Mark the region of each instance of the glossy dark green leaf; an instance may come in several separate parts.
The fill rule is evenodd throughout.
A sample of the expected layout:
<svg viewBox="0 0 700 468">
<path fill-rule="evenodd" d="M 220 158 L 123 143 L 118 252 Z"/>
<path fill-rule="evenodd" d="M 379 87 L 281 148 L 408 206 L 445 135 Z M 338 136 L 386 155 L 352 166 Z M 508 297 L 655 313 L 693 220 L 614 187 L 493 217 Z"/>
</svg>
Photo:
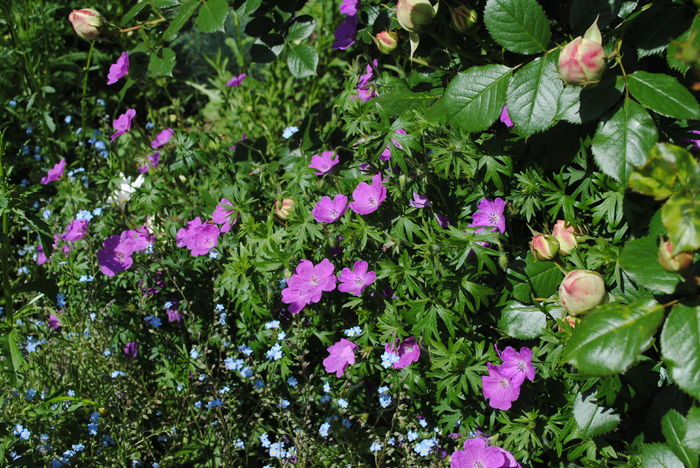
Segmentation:
<svg viewBox="0 0 700 468">
<path fill-rule="evenodd" d="M 588 122 L 598 118 L 613 107 L 618 101 L 624 88 L 624 80 L 618 80 L 613 76 L 602 81 L 595 86 L 585 87 L 570 85 L 564 85 L 562 92 L 559 97 L 558 107 L 556 120 L 565 120 L 575 124 L 579 124 Z"/>
<path fill-rule="evenodd" d="M 298 45 L 290 44 L 288 48 L 287 63 L 289 70 L 294 77 L 299 78 L 311 76 L 316 74 L 316 67 L 318 63 L 318 56 L 315 50 L 309 46 L 302 44 Z"/>
<path fill-rule="evenodd" d="M 623 372 L 637 360 L 639 354 L 648 347 L 657 328 L 663 319 L 663 306 L 650 299 L 640 299 L 630 304 L 611 303 L 600 305 L 586 315 L 576 327 L 563 352 L 563 360 L 572 364 L 583 373 L 604 376 Z"/>
<path fill-rule="evenodd" d="M 696 194 L 676 194 L 669 198 L 662 208 L 662 221 L 669 234 L 669 238 L 674 248 L 674 254 L 679 252 L 696 250 L 700 248 L 700 191 Z"/>
<path fill-rule="evenodd" d="M 609 432 L 615 428 L 620 422 L 620 416 L 616 414 L 610 409 L 606 409 L 596 404 L 594 396 L 589 394 L 584 401 L 582 394 L 578 393 L 575 398 L 573 408 L 573 413 L 581 438 L 588 438 Z"/>
<path fill-rule="evenodd" d="M 687 423 L 684 417 L 674 409 L 670 409 L 663 417 L 661 423 L 662 431 L 668 445 L 685 466 L 689 468 L 697 468 L 698 464 L 698 453 L 684 445 L 684 441 L 687 431 Z"/>
<path fill-rule="evenodd" d="M 677 285 L 683 280 L 681 275 L 664 270 L 659 263 L 658 258 L 658 242 L 657 238 L 651 236 L 629 241 L 624 246 L 620 258 L 620 266 L 625 270 L 635 283 L 645 288 L 664 293 L 672 293 Z"/>
<path fill-rule="evenodd" d="M 523 54 L 533 54 L 547 49 L 551 35 L 548 20 L 541 6 L 534 0 L 488 0 L 484 12 L 484 22 L 492 38 L 499 44 L 510 51 Z"/>
<path fill-rule="evenodd" d="M 650 110 L 666 116 L 681 119 L 698 119 L 700 115 L 700 107 L 694 96 L 681 84 L 674 78 L 665 74 L 638 71 L 628 76 L 628 88 L 633 97 Z"/>
<path fill-rule="evenodd" d="M 528 303 L 532 302 L 531 296 L 533 295 L 538 298 L 548 298 L 557 290 L 564 276 L 557 266 L 552 262 L 538 261 L 532 256 L 528 254 L 527 260 L 524 272 L 524 278 L 513 287 L 513 296 L 520 302 Z"/>
<path fill-rule="evenodd" d="M 148 77 L 168 76 L 172 76 L 172 71 L 176 63 L 176 56 L 174 51 L 169 48 L 163 48 L 160 52 L 151 54 L 148 67 Z"/>
<path fill-rule="evenodd" d="M 697 406 L 690 409 L 687 416 L 687 423 L 685 436 L 683 441 L 683 445 L 696 452 L 700 452 L 700 407 Z"/>
<path fill-rule="evenodd" d="M 531 339 L 541 335 L 547 324 L 546 315 L 535 306 L 528 306 L 515 302 L 511 302 L 505 306 L 501 313 L 501 316 L 498 325 L 508 336 L 519 339 Z"/>
<path fill-rule="evenodd" d="M 670 371 L 675 383 L 683 390 L 695 398 L 700 400 L 700 306 L 675 305 L 667 319 L 661 334 L 661 349 L 663 358 Z"/>
<path fill-rule="evenodd" d="M 191 17 L 200 4 L 199 0 L 187 0 L 182 3 L 175 16 L 164 33 L 162 39 L 166 42 L 173 40 Z"/>
<path fill-rule="evenodd" d="M 286 39 L 289 41 L 293 41 L 302 40 L 306 38 L 311 35 L 316 25 L 315 21 L 312 17 L 308 15 L 304 15 L 296 19 L 289 27 L 287 31 Z"/>
<path fill-rule="evenodd" d="M 684 468 L 683 464 L 675 455 L 667 445 L 656 443 L 654 444 L 645 444 L 640 457 L 641 464 L 641 468 Z"/>
<path fill-rule="evenodd" d="M 228 0 L 206 0 L 202 5 L 195 23 L 199 31 L 206 33 L 210 33 L 224 30 L 224 24 L 229 11 Z"/>
</svg>

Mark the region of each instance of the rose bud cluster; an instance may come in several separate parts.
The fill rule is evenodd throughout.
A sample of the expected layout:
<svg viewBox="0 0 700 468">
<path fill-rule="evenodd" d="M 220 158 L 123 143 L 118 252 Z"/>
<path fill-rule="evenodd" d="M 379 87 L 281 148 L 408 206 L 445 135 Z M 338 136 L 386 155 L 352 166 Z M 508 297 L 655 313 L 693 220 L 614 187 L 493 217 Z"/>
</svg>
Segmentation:
<svg viewBox="0 0 700 468">
<path fill-rule="evenodd" d="M 565 276 L 559 288 L 559 296 L 563 307 L 569 312 L 574 315 L 584 313 L 607 301 L 608 296 L 603 278 L 598 272 L 587 270 L 573 270 Z"/>
<path fill-rule="evenodd" d="M 536 234 L 532 239 L 530 243 L 530 248 L 533 255 L 539 260 L 552 260 L 558 255 L 565 256 L 570 254 L 577 246 L 577 241 L 574 227 L 566 224 L 565 220 L 558 220 L 553 229 L 551 235 L 541 234 Z"/>
<path fill-rule="evenodd" d="M 606 67 L 605 58 L 605 52 L 602 46 L 602 37 L 596 20 L 586 32 L 583 37 L 579 36 L 565 46 L 560 54 L 558 63 L 560 76 L 567 83 L 582 86 L 595 84 L 599 81 Z"/>
</svg>

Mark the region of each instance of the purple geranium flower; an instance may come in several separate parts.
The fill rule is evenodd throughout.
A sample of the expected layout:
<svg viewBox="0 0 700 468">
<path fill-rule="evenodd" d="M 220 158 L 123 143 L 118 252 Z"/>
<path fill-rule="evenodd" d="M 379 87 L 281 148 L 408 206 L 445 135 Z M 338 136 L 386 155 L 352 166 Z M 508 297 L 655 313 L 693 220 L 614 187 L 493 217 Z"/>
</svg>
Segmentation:
<svg viewBox="0 0 700 468">
<path fill-rule="evenodd" d="M 497 230 L 501 233 L 505 233 L 505 219 L 503 213 L 505 206 L 505 201 L 500 198 L 497 198 L 493 201 L 482 199 L 478 205 L 478 210 L 473 216 L 472 222 L 468 227 L 482 227 L 483 229 L 478 229 L 476 232 L 482 231 L 486 228 L 490 228 L 490 230 Z"/>
<path fill-rule="evenodd" d="M 229 200 L 222 198 L 211 215 L 214 223 L 221 225 L 220 230 L 221 233 L 228 233 L 234 224 L 235 225 L 237 221 L 237 212 L 232 204 Z"/>
<path fill-rule="evenodd" d="M 42 244 L 38 244 L 36 249 L 37 251 L 36 265 L 41 265 L 45 264 L 48 260 L 44 252 Z"/>
<path fill-rule="evenodd" d="M 45 185 L 53 181 L 58 180 L 63 177 L 66 164 L 65 158 L 62 158 L 57 164 L 52 167 L 52 169 L 48 170 L 47 175 L 40 180 L 40 184 Z"/>
<path fill-rule="evenodd" d="M 500 447 L 488 446 L 486 439 L 480 437 L 468 439 L 464 442 L 463 450 L 458 450 L 453 453 L 451 457 L 451 468 L 502 468 L 507 465 L 507 460 Z"/>
<path fill-rule="evenodd" d="M 311 163 L 307 167 L 318 170 L 314 173 L 319 176 L 323 175 L 329 172 L 333 167 L 339 163 L 339 157 L 334 158 L 332 157 L 337 155 L 332 151 L 323 151 L 320 156 L 318 155 L 313 155 L 311 159 Z"/>
<path fill-rule="evenodd" d="M 120 235 L 112 235 L 103 241 L 103 249 L 97 252 L 98 264 L 103 274 L 111 277 L 130 268 L 133 263 L 133 260 L 129 252 L 121 249 L 120 239 Z"/>
<path fill-rule="evenodd" d="M 357 16 L 351 15 L 346 17 L 345 21 L 337 27 L 334 33 L 336 41 L 332 45 L 332 49 L 337 50 L 345 50 L 354 44 L 358 23 Z"/>
<path fill-rule="evenodd" d="M 129 342 L 125 344 L 124 348 L 124 352 L 125 356 L 131 358 L 135 358 L 137 357 L 139 352 L 139 348 L 138 343 L 134 342 Z"/>
<path fill-rule="evenodd" d="M 127 52 L 123 52 L 117 60 L 116 63 L 112 64 L 109 69 L 107 85 L 111 85 L 115 83 L 128 74 L 129 68 L 129 61 Z"/>
<path fill-rule="evenodd" d="M 58 330 L 61 326 L 62 325 L 60 320 L 57 316 L 52 313 L 49 316 L 47 324 L 50 329 L 54 330 Z"/>
<path fill-rule="evenodd" d="M 409 201 L 410 206 L 421 209 L 426 207 L 430 207 L 431 203 L 427 196 L 423 195 L 413 192 L 413 199 Z"/>
<path fill-rule="evenodd" d="M 376 273 L 373 271 L 368 271 L 368 263 L 365 261 L 356 261 L 352 270 L 348 268 L 344 268 L 338 278 L 341 283 L 338 287 L 338 291 L 350 293 L 355 296 L 360 296 L 364 288 L 372 284 L 376 279 Z"/>
<path fill-rule="evenodd" d="M 168 143 L 174 135 L 174 130 L 171 128 L 166 128 L 157 134 L 156 138 L 151 142 L 151 146 L 154 150 Z"/>
<path fill-rule="evenodd" d="M 157 150 L 152 154 L 147 154 L 146 158 L 147 162 L 143 166 L 139 166 L 138 169 L 139 173 L 144 173 L 148 172 L 152 169 L 154 169 L 159 165 L 160 159 L 160 154 Z"/>
<path fill-rule="evenodd" d="M 113 121 L 113 126 L 116 131 L 111 137 L 109 141 L 114 141 L 118 137 L 130 130 L 131 128 L 132 119 L 135 117 L 136 113 L 135 109 L 131 108 L 133 109 L 128 109 L 125 113 L 121 114 L 117 119 Z"/>
<path fill-rule="evenodd" d="M 338 194 L 331 201 L 331 197 L 325 196 L 317 203 L 312 211 L 314 218 L 317 222 L 328 223 L 332 223 L 338 220 L 343 215 L 347 208 L 347 197 L 342 194 Z"/>
<path fill-rule="evenodd" d="M 334 274 L 334 265 L 325 257 L 319 264 L 315 265 L 310 261 L 305 259 L 301 260 L 295 271 L 287 282 L 287 287 L 282 290 L 282 302 L 289 305 L 289 311 L 293 314 L 299 313 L 306 305 L 319 302 L 324 291 L 328 292 L 334 290 L 336 286 L 336 278 Z"/>
<path fill-rule="evenodd" d="M 355 356 L 354 351 L 357 347 L 356 344 L 342 337 L 339 341 L 327 348 L 329 356 L 323 360 L 323 364 L 326 371 L 330 373 L 335 373 L 338 378 L 342 377 L 347 367 L 351 365 L 355 364 Z"/>
<path fill-rule="evenodd" d="M 190 250 L 192 256 L 200 256 L 206 254 L 217 245 L 220 231 L 216 225 L 208 223 L 203 223 L 198 216 L 193 220 L 188 222 L 186 227 L 179 230 L 176 235 L 176 245 L 181 248 L 186 247 Z"/>
<path fill-rule="evenodd" d="M 504 106 L 500 115 L 499 120 L 508 127 L 510 127 L 514 126 L 514 124 L 511 120 L 508 113 L 506 106 Z"/>
<path fill-rule="evenodd" d="M 89 224 L 87 220 L 82 220 L 74 219 L 68 226 L 66 232 L 61 236 L 62 240 L 69 242 L 75 242 L 81 239 L 86 235 L 88 228 Z"/>
<path fill-rule="evenodd" d="M 373 66 L 374 68 L 378 67 L 378 62 L 375 58 L 372 63 L 367 65 L 365 73 L 361 75 L 358 80 L 357 89 L 360 101 L 362 102 L 366 102 L 377 96 L 372 82 L 373 76 Z"/>
<path fill-rule="evenodd" d="M 388 144 L 382 153 L 379 157 L 379 159 L 385 161 L 389 161 L 391 158 L 391 151 L 389 146 Z M 404 149 L 401 145 L 397 140 L 393 139 L 391 141 L 394 146 L 400 149 Z M 407 132 L 403 129 L 399 129 L 395 131 L 395 133 L 400 134 L 407 134 Z"/>
<path fill-rule="evenodd" d="M 237 76 L 232 77 L 225 85 L 225 86 L 234 87 L 238 87 L 243 81 L 246 77 L 247 75 L 246 73 L 242 73 Z"/>
<path fill-rule="evenodd" d="M 526 347 L 521 347 L 519 352 L 509 346 L 502 353 L 498 353 L 504 363 L 497 367 L 500 374 L 510 379 L 513 385 L 521 385 L 526 378 L 532 382 L 535 376 L 535 370 L 532 364 L 532 350 Z"/>
<path fill-rule="evenodd" d="M 372 179 L 372 184 L 370 185 L 365 182 L 360 183 L 353 192 L 353 202 L 350 203 L 350 208 L 356 213 L 363 215 L 369 214 L 377 210 L 381 204 L 386 198 L 387 192 L 384 186 L 381 174 L 376 174 Z"/>
<path fill-rule="evenodd" d="M 392 366 L 397 369 L 400 369 L 408 366 L 412 363 L 418 361 L 420 357 L 420 347 L 413 336 L 402 341 L 400 345 L 396 348 L 395 343 L 389 343 L 385 344 L 385 352 L 395 354 L 399 357 L 398 361 L 393 363 Z"/>
<path fill-rule="evenodd" d="M 499 372 L 498 367 L 487 362 L 487 367 L 489 372 L 489 376 L 482 376 L 483 393 L 485 398 L 489 400 L 489 404 L 492 408 L 504 410 L 510 409 L 513 401 L 517 400 L 519 396 L 520 386 L 515 384 L 507 377 Z"/>
<path fill-rule="evenodd" d="M 360 0 L 342 0 L 340 7 L 340 13 L 347 15 L 352 15 L 352 16 L 356 15 L 360 4 Z"/>
</svg>

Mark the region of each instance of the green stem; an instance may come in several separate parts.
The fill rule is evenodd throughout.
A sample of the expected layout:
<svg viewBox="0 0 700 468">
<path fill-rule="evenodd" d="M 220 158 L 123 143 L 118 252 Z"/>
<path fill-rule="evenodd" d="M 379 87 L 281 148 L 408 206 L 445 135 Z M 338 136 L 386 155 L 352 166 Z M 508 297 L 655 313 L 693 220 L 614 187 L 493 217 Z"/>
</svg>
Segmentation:
<svg viewBox="0 0 700 468">
<path fill-rule="evenodd" d="M 5 210 L 2 215 L 2 246 L 0 256 L 0 263 L 2 270 L 2 287 L 5 305 L 5 311 L 8 322 L 11 328 L 13 322 L 13 306 L 9 275 L 9 263 L 10 237 L 9 220 L 7 211 Z M 4 143 L 4 135 L 0 133 L 0 186 L 3 193 L 7 192 L 7 186 L 5 178 L 5 171 L 3 163 L 3 159 L 5 150 Z"/>
<path fill-rule="evenodd" d="M 94 47 L 95 42 L 94 40 L 90 42 L 90 47 L 84 71 L 83 84 L 81 102 L 81 128 L 84 136 L 86 132 L 86 101 L 87 87 L 89 68 L 90 70 L 91 59 Z M 84 144 L 82 147 L 84 152 L 86 151 L 86 147 Z"/>
</svg>

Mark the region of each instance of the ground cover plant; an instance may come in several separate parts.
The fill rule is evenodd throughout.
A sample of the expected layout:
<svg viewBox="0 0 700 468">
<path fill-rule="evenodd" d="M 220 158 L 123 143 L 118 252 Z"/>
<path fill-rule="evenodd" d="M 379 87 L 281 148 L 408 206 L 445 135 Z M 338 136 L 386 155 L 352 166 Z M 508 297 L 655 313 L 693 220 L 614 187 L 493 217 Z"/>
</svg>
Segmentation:
<svg viewBox="0 0 700 468">
<path fill-rule="evenodd" d="M 94 5 L 12 0 L 0 3 L 0 284 L 0 462 L 4 466 L 275 466 L 628 467 L 698 467 L 700 448 L 700 272 L 695 255 L 700 247 L 700 106 L 700 39 L 695 1 L 401 0 L 113 0 Z"/>
</svg>

